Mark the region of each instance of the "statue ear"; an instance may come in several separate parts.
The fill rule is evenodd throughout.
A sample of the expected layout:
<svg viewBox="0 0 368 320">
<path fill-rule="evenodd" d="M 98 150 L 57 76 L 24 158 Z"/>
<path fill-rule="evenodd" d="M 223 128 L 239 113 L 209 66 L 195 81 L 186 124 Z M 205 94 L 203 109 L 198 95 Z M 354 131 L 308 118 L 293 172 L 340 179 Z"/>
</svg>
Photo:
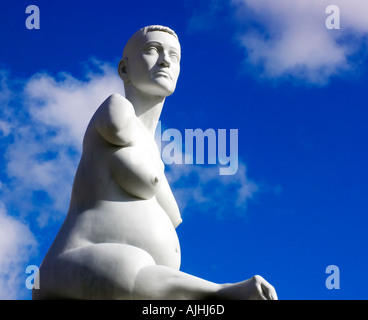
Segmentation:
<svg viewBox="0 0 368 320">
<path fill-rule="evenodd" d="M 128 80 L 127 77 L 128 76 L 127 65 L 128 58 L 122 58 L 120 62 L 118 67 L 118 71 L 120 78 L 124 81 Z"/>
</svg>

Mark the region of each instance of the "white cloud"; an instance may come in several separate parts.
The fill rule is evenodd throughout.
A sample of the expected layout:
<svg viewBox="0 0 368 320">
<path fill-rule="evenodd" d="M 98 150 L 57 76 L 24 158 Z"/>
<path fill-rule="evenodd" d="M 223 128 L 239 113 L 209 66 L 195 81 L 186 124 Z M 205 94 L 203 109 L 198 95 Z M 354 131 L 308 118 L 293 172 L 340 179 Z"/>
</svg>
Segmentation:
<svg viewBox="0 0 368 320">
<path fill-rule="evenodd" d="M 368 33 L 368 2 L 364 0 L 337 0 L 333 1 L 319 0 L 233 0 L 239 21 L 249 27 L 240 35 L 240 43 L 247 51 L 247 62 L 263 69 L 263 76 L 273 78 L 290 77 L 318 84 L 325 84 L 330 77 L 345 71 L 354 71 L 357 65 L 349 58 L 361 48 L 361 42 L 366 42 Z M 330 30 L 326 28 L 325 22 L 328 15 L 325 11 L 327 6 L 333 4 L 340 8 L 340 30 Z M 260 27 L 254 29 L 254 24 Z"/>
<path fill-rule="evenodd" d="M 12 97 L 12 92 L 9 88 L 7 78 L 8 80 L 8 75 L 6 71 L 0 70 L 0 106 L 1 104 L 0 113 L 0 117 L 3 119 L 0 119 L 0 138 L 2 138 L 7 137 L 10 133 L 12 129 L 12 125 L 9 121 L 9 111 L 7 107 L 6 107 L 9 103 Z"/>
<path fill-rule="evenodd" d="M 5 137 L 9 135 L 11 130 L 11 128 L 10 124 L 4 121 L 1 121 L 0 119 L 0 137 L 3 136 Z"/>
<path fill-rule="evenodd" d="M 65 145 L 71 145 L 77 148 L 81 147 L 82 140 L 85 130 L 92 115 L 97 108 L 110 94 L 118 92 L 123 92 L 123 85 L 115 69 L 105 64 L 100 65 L 102 73 L 98 74 L 92 73 L 87 73 L 87 81 L 79 80 L 66 73 L 61 74 L 61 79 L 57 80 L 53 77 L 46 74 L 36 74 L 27 84 L 25 88 L 26 102 L 34 120 L 47 127 L 56 130 L 58 134 L 53 138 L 54 142 Z"/>
<path fill-rule="evenodd" d="M 37 74 L 30 79 L 12 79 L 8 72 L 0 71 L 0 102 L 2 106 L 0 113 L 0 136 L 3 140 L 1 146 L 6 149 L 1 159 L 0 186 L 1 199 L 0 210 L 0 299 L 20 299 L 29 297 L 30 293 L 25 286 L 26 274 L 25 269 L 30 260 L 34 258 L 38 244 L 29 227 L 22 221 L 31 221 L 35 229 L 53 225 L 52 220 L 60 222 L 65 215 L 69 204 L 71 187 L 75 171 L 79 160 L 83 135 L 89 120 L 100 103 L 112 93 L 123 91 L 123 87 L 115 69 L 108 65 L 93 60 L 93 67 L 99 69 L 96 73 L 89 72 L 82 81 L 68 74 L 53 76 L 43 73 Z"/>
<path fill-rule="evenodd" d="M 5 184 L 4 201 L 16 203 L 16 207 L 20 214 L 24 216 L 34 213 L 40 227 L 46 226 L 50 219 L 59 220 L 65 215 L 68 207 L 72 183 L 77 165 L 79 160 L 84 132 L 91 117 L 97 108 L 110 94 L 123 91 L 123 86 L 115 69 L 108 65 L 93 61 L 93 67 L 98 63 L 99 73 L 88 73 L 85 80 L 79 80 L 68 74 L 60 74 L 56 77 L 43 73 L 37 74 L 28 80 L 24 80 L 24 89 L 23 94 L 16 96 L 22 100 L 12 101 L 17 107 L 23 105 L 22 116 L 17 111 L 13 111 L 13 116 L 7 123 L 3 120 L 4 127 L 12 139 L 5 152 L 6 172 L 9 182 Z M 6 108 L 11 109 L 10 102 Z"/>
<path fill-rule="evenodd" d="M 8 215 L 4 206 L 1 202 L 0 205 L 0 285 L 0 300 L 23 298 L 26 294 L 28 289 L 25 288 L 26 273 L 25 275 L 26 264 L 28 260 L 35 252 L 37 248 L 37 242 L 35 239 L 28 226 L 15 218 Z"/>
</svg>

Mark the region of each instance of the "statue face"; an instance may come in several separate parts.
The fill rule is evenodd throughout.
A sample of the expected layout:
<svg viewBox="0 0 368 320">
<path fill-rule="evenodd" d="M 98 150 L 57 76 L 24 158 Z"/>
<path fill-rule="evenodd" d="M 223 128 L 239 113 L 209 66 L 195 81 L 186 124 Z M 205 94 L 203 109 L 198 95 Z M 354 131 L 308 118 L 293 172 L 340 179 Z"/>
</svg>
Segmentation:
<svg viewBox="0 0 368 320">
<path fill-rule="evenodd" d="M 151 95 L 165 97 L 170 95 L 174 92 L 179 74 L 180 70 L 180 61 L 181 51 L 179 42 L 175 37 L 168 33 L 160 31 L 152 31 L 141 37 L 136 42 L 126 64 L 126 76 L 129 81 L 129 84 L 141 91 Z"/>
</svg>

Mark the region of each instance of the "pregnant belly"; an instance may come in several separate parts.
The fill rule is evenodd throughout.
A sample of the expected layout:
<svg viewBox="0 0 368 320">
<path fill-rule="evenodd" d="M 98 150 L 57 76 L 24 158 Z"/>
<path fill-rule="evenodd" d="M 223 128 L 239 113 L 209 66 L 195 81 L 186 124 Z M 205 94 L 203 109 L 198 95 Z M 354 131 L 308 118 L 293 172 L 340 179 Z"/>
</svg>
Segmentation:
<svg viewBox="0 0 368 320">
<path fill-rule="evenodd" d="M 180 247 L 178 238 L 174 227 L 165 211 L 160 207 L 155 198 L 147 200 L 131 201 L 123 202 L 103 201 L 95 208 L 81 214 L 78 219 L 78 224 L 85 227 L 89 225 L 87 237 L 89 241 L 96 243 L 123 243 L 138 247 L 150 254 L 158 265 L 165 265 L 178 270 L 180 266 Z"/>
</svg>

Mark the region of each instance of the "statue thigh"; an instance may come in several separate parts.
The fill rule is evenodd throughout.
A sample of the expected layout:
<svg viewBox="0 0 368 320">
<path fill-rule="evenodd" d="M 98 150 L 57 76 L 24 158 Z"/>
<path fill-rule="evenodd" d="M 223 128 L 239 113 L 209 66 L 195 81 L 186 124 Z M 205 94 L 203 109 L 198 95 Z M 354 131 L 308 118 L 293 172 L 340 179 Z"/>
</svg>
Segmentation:
<svg viewBox="0 0 368 320">
<path fill-rule="evenodd" d="M 132 299 L 131 293 L 134 286 L 134 282 L 137 274 L 141 268 L 146 266 L 155 265 L 155 261 L 148 253 L 141 249 L 127 244 L 111 243 L 99 243 L 65 251 L 59 255 L 54 259 L 49 258 L 45 259 L 40 268 L 37 277 L 39 276 L 39 289 L 33 289 L 33 299 Z"/>
</svg>

